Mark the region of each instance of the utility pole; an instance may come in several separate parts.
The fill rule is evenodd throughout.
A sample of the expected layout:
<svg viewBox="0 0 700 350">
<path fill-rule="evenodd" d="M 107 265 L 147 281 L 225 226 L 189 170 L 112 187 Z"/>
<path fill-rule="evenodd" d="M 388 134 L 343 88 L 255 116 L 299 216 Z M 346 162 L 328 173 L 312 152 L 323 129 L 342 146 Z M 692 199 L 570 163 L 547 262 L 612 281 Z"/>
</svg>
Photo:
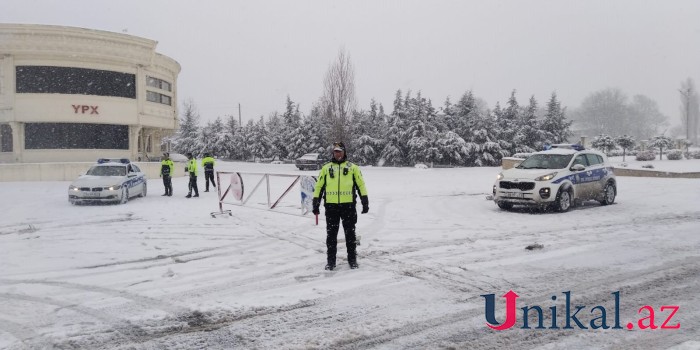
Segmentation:
<svg viewBox="0 0 700 350">
<path fill-rule="evenodd" d="M 686 91 L 680 90 L 679 88 L 679 92 L 686 98 L 686 111 L 685 109 L 686 115 L 686 140 L 690 142 L 690 135 L 689 114 L 690 114 L 689 105 L 691 89 L 689 86 Z"/>
</svg>

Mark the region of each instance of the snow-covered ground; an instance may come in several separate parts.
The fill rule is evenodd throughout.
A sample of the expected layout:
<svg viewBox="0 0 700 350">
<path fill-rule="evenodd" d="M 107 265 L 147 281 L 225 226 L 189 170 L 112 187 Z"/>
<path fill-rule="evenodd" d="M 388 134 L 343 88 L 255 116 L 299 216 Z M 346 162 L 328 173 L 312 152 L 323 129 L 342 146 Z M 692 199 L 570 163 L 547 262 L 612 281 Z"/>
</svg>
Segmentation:
<svg viewBox="0 0 700 350">
<path fill-rule="evenodd" d="M 174 197 L 161 197 L 162 186 L 158 178 L 149 180 L 149 197 L 134 199 L 125 205 L 71 206 L 66 199 L 68 182 L 0 183 L 0 349 L 219 349 L 242 348 L 269 349 L 463 348 L 476 349 L 642 349 L 699 349 L 700 341 L 700 180 L 618 177 L 619 193 L 615 205 L 601 206 L 593 201 L 566 213 L 533 213 L 526 210 L 502 211 L 486 199 L 499 168 L 420 169 L 364 167 L 363 172 L 369 191 L 370 213 L 359 216 L 358 233 L 362 235 L 358 270 L 348 269 L 342 244 L 339 248 L 338 271 L 325 272 L 325 223 L 315 226 L 312 218 L 230 205 L 234 215 L 211 218 L 208 213 L 217 209 L 216 192 L 204 193 L 200 176 L 200 198 L 185 199 L 186 178 L 174 179 Z M 494 331 L 486 326 L 484 294 L 496 294 L 496 318 L 503 322 L 505 302 L 501 296 L 511 289 L 518 294 L 517 307 L 539 305 L 545 312 L 545 326 L 551 325 L 550 307 L 557 307 L 556 323 L 561 328 L 566 320 L 563 291 L 571 291 L 571 305 L 586 305 L 578 318 L 586 325 L 601 313 L 590 309 L 601 304 L 607 311 L 607 326 L 614 326 L 614 292 L 620 291 L 620 322 L 624 329 L 521 329 L 522 319 L 510 330 Z M 649 313 L 638 309 L 646 304 L 656 310 L 655 324 L 660 327 L 670 312 L 663 305 L 680 307 L 668 326 L 680 323 L 680 329 L 639 330 L 636 321 Z M 302 174 L 291 165 L 224 163 L 217 169 Z M 700 161 L 663 161 L 657 163 L 680 164 L 681 171 L 700 171 Z M 543 244 L 543 249 L 525 250 L 526 245 Z M 636 326 L 631 331 L 625 327 L 630 321 Z"/>
<path fill-rule="evenodd" d="M 637 161 L 634 156 L 625 156 L 623 161 L 623 156 L 609 157 L 609 162 L 616 167 L 632 169 L 641 169 L 674 172 L 700 172 L 700 159 L 693 159 L 669 160 L 664 156 L 663 160 L 658 160 L 658 153 L 655 160 L 649 161 Z"/>
</svg>

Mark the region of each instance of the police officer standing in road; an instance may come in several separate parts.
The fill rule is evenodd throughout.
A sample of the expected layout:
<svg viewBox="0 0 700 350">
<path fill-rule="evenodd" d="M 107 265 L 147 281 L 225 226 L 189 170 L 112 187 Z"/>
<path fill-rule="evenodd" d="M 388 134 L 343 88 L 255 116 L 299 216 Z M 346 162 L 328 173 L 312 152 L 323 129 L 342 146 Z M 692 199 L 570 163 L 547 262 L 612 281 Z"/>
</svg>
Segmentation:
<svg viewBox="0 0 700 350">
<path fill-rule="evenodd" d="M 359 267 L 356 254 L 356 244 L 355 225 L 357 221 L 356 200 L 356 191 L 359 191 L 362 207 L 362 215 L 369 211 L 367 191 L 361 172 L 358 166 L 347 161 L 345 143 L 339 142 L 333 144 L 333 158 L 321 168 L 314 192 L 313 205 L 313 213 L 318 216 L 321 198 L 324 198 L 324 204 L 327 227 L 326 226 L 327 236 L 327 261 L 326 270 L 332 270 L 336 267 L 337 236 L 341 219 L 344 231 L 349 264 L 351 269 L 355 269 Z"/>
<path fill-rule="evenodd" d="M 189 175 L 189 183 L 188 188 L 189 190 L 186 198 L 192 198 L 192 190 L 194 190 L 194 197 L 199 197 L 197 183 L 197 165 L 196 158 L 194 158 L 192 153 L 187 153 L 186 155 L 188 159 L 186 171 Z"/>
<path fill-rule="evenodd" d="M 169 153 L 164 153 L 163 158 L 161 162 L 161 166 L 160 175 L 162 177 L 165 190 L 165 193 L 161 196 L 172 196 L 172 175 L 174 171 L 174 165 L 173 161 L 169 157 Z"/>
<path fill-rule="evenodd" d="M 206 187 L 204 192 L 209 192 L 209 183 L 211 179 L 212 187 L 216 187 L 214 176 L 214 170 L 215 160 L 211 157 L 209 153 L 204 153 L 204 157 L 202 160 L 202 166 L 204 169 Z"/>
</svg>

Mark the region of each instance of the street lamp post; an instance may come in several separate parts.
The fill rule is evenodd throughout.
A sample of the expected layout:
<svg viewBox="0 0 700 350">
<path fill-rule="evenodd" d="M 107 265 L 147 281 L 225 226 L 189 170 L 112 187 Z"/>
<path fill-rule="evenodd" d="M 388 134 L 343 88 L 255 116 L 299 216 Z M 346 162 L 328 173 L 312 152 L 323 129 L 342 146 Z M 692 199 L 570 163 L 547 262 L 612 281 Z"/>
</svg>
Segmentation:
<svg viewBox="0 0 700 350">
<path fill-rule="evenodd" d="M 679 92 L 686 98 L 686 111 L 685 109 L 686 115 L 686 140 L 690 142 L 690 134 L 689 129 L 690 131 L 689 118 L 689 105 L 691 88 L 689 87 L 688 86 L 687 91 L 680 90 L 679 88 Z"/>
</svg>

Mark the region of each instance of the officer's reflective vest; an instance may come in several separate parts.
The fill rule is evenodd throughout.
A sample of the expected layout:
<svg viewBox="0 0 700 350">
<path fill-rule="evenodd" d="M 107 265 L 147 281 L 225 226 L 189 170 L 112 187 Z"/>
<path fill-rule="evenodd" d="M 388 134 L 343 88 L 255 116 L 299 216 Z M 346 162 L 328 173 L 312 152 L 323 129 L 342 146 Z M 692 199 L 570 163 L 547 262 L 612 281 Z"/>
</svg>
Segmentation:
<svg viewBox="0 0 700 350">
<path fill-rule="evenodd" d="M 174 171 L 174 164 L 172 160 L 168 159 L 166 160 L 162 160 L 161 163 L 161 175 L 166 176 L 172 176 L 172 175 Z"/>
<path fill-rule="evenodd" d="M 187 166 L 187 170 L 189 173 L 193 173 L 195 176 L 197 172 L 197 165 L 196 158 L 193 158 L 189 160 Z"/>
<path fill-rule="evenodd" d="M 332 162 L 326 163 L 320 171 L 319 176 L 314 193 L 314 198 L 325 197 L 325 204 L 355 203 L 354 189 L 360 192 L 360 196 L 366 196 L 367 192 L 361 172 L 358 166 L 349 162 L 345 161 L 339 164 Z"/>
<path fill-rule="evenodd" d="M 215 162 L 214 158 L 210 157 L 204 157 L 201 162 L 202 163 L 202 167 L 206 170 L 213 170 L 215 163 Z"/>
</svg>

